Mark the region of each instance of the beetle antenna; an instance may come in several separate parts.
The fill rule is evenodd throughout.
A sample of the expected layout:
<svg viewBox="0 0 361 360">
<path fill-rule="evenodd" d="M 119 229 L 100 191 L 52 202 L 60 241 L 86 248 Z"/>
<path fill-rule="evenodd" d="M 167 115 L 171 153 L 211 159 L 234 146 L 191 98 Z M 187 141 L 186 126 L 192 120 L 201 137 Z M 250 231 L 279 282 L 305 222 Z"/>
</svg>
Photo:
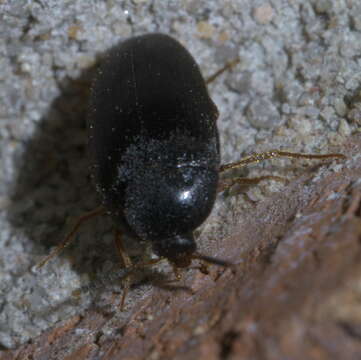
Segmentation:
<svg viewBox="0 0 361 360">
<path fill-rule="evenodd" d="M 232 267 L 232 269 L 235 265 L 232 263 L 228 261 L 204 255 L 198 253 L 194 253 L 192 256 L 193 259 L 197 259 L 203 261 L 207 263 L 216 265 L 224 267 Z"/>
</svg>

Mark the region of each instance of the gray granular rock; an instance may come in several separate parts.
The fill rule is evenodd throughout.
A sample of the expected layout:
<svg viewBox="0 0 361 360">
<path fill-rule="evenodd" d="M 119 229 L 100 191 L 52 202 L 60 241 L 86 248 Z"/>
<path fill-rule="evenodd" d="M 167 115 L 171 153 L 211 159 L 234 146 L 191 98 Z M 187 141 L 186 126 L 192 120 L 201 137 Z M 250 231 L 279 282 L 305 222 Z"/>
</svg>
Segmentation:
<svg viewBox="0 0 361 360">
<path fill-rule="evenodd" d="M 248 107 L 247 112 L 249 122 L 256 128 L 263 129 L 271 129 L 276 127 L 280 125 L 282 119 L 276 107 L 270 100 L 266 99 L 259 98 L 255 98 Z"/>
</svg>

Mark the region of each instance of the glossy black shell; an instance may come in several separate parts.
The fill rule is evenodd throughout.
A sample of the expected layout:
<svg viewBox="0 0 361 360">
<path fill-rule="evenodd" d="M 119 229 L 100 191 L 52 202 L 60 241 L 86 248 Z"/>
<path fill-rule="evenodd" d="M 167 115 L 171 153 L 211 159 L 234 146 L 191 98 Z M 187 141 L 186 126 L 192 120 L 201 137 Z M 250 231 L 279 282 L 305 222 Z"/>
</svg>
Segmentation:
<svg viewBox="0 0 361 360">
<path fill-rule="evenodd" d="M 217 189 L 220 161 L 218 133 L 216 123 L 218 112 L 209 95 L 198 66 L 190 54 L 179 42 L 164 34 L 150 34 L 129 39 L 109 52 L 98 71 L 93 84 L 88 117 L 89 143 L 93 163 L 92 167 L 96 186 L 104 204 L 119 227 L 142 239 L 151 241 L 155 252 L 172 260 L 181 252 L 192 253 L 196 248 L 192 233 L 208 216 L 214 204 Z"/>
</svg>

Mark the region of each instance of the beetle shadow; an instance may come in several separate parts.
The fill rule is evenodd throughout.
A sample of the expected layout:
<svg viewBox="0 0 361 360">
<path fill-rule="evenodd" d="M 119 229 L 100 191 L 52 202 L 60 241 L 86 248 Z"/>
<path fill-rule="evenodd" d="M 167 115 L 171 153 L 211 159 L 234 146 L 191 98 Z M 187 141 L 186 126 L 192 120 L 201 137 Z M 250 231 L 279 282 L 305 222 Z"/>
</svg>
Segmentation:
<svg viewBox="0 0 361 360">
<path fill-rule="evenodd" d="M 40 121 L 32 137 L 25 141 L 24 146 L 25 150 L 17 165 L 18 172 L 11 188 L 11 202 L 7 212 L 7 219 L 17 234 L 24 238 L 24 251 L 34 255 L 34 264 L 50 252 L 50 248 L 58 244 L 69 229 L 69 225 L 66 221 L 68 217 L 72 219 L 99 206 L 99 201 L 90 177 L 89 164 L 89 157 L 87 151 L 86 114 L 89 100 L 91 82 L 99 62 L 84 71 L 75 79 L 65 78 L 59 83 L 60 95 L 52 101 L 47 112 Z M 81 236 L 81 241 L 84 245 L 79 246 L 77 238 L 73 257 L 81 260 L 85 248 L 92 247 L 97 237 L 87 236 Z M 82 271 L 79 266 L 75 266 L 77 272 Z M 98 249 L 97 253 L 102 257 L 104 256 Z M 104 57 L 107 53 L 103 53 L 100 58 Z M 84 225 L 84 229 L 91 225 Z M 86 267 L 80 266 L 86 271 Z"/>
<path fill-rule="evenodd" d="M 25 141 L 25 151 L 18 160 L 16 177 L 11 188 L 11 203 L 7 210 L 7 218 L 17 235 L 24 239 L 23 247 L 25 252 L 33 255 L 32 267 L 50 253 L 51 248 L 59 244 L 71 227 L 67 222 L 67 217 L 71 220 L 82 214 L 99 206 L 99 200 L 90 177 L 90 165 L 87 147 L 86 117 L 90 93 L 90 86 L 98 66 L 104 57 L 110 56 L 117 46 L 117 45 L 98 55 L 96 64 L 85 70 L 76 79 L 65 78 L 59 85 L 61 94 L 51 103 L 47 112 L 40 121 L 32 137 Z M 112 243 L 104 245 L 103 237 L 112 227 L 111 219 L 107 216 L 101 216 L 101 227 L 94 226 L 95 220 L 82 226 L 71 246 L 57 256 L 71 258 L 71 267 L 78 275 L 87 274 L 91 280 L 99 278 L 99 271 L 107 260 L 116 263 L 120 261 Z M 166 285 L 155 272 L 146 272 L 146 282 L 134 284 L 133 288 L 149 283 L 171 291 L 188 291 L 188 287 Z M 72 298 L 43 310 L 48 313 L 65 304 L 76 303 Z M 96 306 L 98 295 L 94 295 L 91 306 Z M 13 275 L 21 276 L 25 269 L 21 269 Z M 93 230 L 102 228 L 101 233 Z M 38 281 L 42 281 L 40 273 Z"/>
<path fill-rule="evenodd" d="M 66 222 L 68 216 L 72 220 L 88 211 L 93 210 L 100 205 L 99 198 L 92 183 L 90 173 L 90 157 L 87 150 L 87 138 L 86 119 L 92 81 L 98 67 L 106 57 L 112 56 L 122 41 L 101 53 L 97 54 L 95 64 L 86 69 L 76 78 L 65 78 L 58 82 L 60 94 L 51 104 L 47 112 L 39 122 L 35 131 L 31 138 L 24 141 L 24 152 L 16 165 L 18 170 L 10 190 L 11 203 L 7 210 L 7 219 L 13 227 L 32 242 L 32 246 L 25 246 L 25 251 L 29 250 L 37 254 L 47 255 L 51 247 L 56 246 L 64 237 L 71 227 Z M 92 233 L 87 239 L 81 236 L 81 242 L 86 243 L 86 247 L 97 240 L 101 242 L 101 235 Z M 84 255 L 81 246 L 76 246 L 77 250 L 73 257 L 80 258 Z M 111 224 L 109 217 L 102 217 L 102 221 L 106 222 L 108 230 Z M 79 233 L 90 226 L 86 224 L 81 226 Z M 103 248 L 95 252 L 96 257 Z"/>
</svg>

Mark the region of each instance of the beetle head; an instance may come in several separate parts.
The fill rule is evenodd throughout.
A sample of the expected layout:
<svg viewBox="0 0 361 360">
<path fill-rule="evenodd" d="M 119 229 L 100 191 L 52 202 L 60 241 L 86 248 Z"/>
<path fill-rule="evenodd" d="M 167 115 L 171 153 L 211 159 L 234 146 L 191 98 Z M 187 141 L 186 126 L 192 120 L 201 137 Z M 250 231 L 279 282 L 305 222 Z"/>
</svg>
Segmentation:
<svg viewBox="0 0 361 360">
<path fill-rule="evenodd" d="M 196 244 L 192 233 L 185 233 L 187 234 L 178 235 L 158 241 L 153 243 L 153 250 L 158 256 L 166 258 L 176 267 L 181 268 L 188 267 L 190 264 L 193 257 L 192 256 L 196 250 Z"/>
</svg>

